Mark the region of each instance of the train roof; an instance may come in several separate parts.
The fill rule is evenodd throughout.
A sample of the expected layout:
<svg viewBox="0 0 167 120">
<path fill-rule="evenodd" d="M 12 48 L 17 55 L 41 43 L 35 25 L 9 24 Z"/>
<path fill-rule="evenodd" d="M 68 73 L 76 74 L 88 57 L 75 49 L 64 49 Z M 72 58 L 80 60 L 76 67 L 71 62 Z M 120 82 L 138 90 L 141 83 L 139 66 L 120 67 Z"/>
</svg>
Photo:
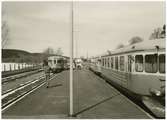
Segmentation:
<svg viewBox="0 0 167 120">
<path fill-rule="evenodd" d="M 70 57 L 59 55 L 52 55 L 47 58 L 53 58 L 51 57 L 58 58 L 62 58 L 60 57 L 64 58 L 68 58 Z"/>
<path fill-rule="evenodd" d="M 130 52 L 144 51 L 151 50 L 156 50 L 158 46 L 159 49 L 165 49 L 166 44 L 165 39 L 164 37 L 163 39 L 161 39 L 149 40 L 134 44 L 125 46 L 125 47 L 118 49 L 115 50 L 110 52 L 110 55 L 109 53 L 107 54 L 101 55 L 104 56 L 113 55 L 125 53 Z"/>
</svg>

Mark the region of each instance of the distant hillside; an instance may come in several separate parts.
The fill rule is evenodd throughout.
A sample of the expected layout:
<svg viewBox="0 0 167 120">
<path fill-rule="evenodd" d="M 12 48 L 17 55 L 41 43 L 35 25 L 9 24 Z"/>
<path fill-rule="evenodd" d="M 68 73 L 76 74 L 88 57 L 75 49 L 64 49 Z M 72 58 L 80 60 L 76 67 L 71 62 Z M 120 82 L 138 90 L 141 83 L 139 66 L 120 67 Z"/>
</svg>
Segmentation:
<svg viewBox="0 0 167 120">
<path fill-rule="evenodd" d="M 14 49 L 2 49 L 2 62 L 16 62 L 20 63 L 24 62 L 29 63 L 39 63 L 43 61 L 43 54 L 41 53 L 31 53 L 26 51 Z"/>
</svg>

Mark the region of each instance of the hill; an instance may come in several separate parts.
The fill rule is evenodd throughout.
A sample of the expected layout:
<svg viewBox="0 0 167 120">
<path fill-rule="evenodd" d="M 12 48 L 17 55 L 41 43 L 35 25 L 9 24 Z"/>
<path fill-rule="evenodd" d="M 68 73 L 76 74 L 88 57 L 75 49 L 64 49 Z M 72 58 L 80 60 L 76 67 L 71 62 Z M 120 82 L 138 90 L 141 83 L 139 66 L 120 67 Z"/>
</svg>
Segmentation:
<svg viewBox="0 0 167 120">
<path fill-rule="evenodd" d="M 44 58 L 42 53 L 31 53 L 26 51 L 14 49 L 2 49 L 2 62 L 11 62 L 24 63 L 22 62 L 29 63 L 39 63 L 43 61 L 43 57 Z"/>
</svg>

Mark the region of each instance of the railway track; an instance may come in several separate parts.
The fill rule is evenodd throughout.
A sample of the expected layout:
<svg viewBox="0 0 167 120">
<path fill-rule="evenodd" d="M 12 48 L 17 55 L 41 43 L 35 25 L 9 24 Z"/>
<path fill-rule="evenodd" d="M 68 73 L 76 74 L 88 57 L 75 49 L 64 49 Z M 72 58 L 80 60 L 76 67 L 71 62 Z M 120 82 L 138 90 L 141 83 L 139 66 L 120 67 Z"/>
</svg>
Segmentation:
<svg viewBox="0 0 167 120">
<path fill-rule="evenodd" d="M 7 90 L 7 91 L 3 93 L 1 97 L 2 107 L 1 106 L 2 112 L 18 101 L 22 99 L 24 97 L 32 92 L 36 89 L 45 84 L 45 82 L 44 75 L 40 75 L 42 76 L 39 76 L 39 78 L 29 81 L 25 83 L 14 89 Z M 52 73 L 50 81 L 55 75 L 54 75 Z"/>
<path fill-rule="evenodd" d="M 20 78 L 25 77 L 29 75 L 31 75 L 42 71 L 42 69 L 40 69 L 38 70 L 32 71 L 19 74 L 7 77 L 2 78 L 2 84 L 7 83 L 5 82 L 10 82 Z"/>
</svg>

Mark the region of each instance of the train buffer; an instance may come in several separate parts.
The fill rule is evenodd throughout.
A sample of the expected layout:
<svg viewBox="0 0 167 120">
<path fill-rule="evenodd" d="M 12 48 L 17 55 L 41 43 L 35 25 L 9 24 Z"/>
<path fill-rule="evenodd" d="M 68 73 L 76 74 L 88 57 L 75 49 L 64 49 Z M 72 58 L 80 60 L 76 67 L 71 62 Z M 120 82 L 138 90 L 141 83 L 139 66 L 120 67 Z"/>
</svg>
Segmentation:
<svg viewBox="0 0 167 120">
<path fill-rule="evenodd" d="M 131 118 L 136 119 L 146 119 L 151 118 L 151 116 L 138 107 L 124 96 L 118 91 L 110 85 L 104 81 L 104 80 L 88 70 L 74 70 L 74 112 L 76 118 L 93 118 L 98 119 L 103 118 L 103 119 L 107 118 L 114 119 L 123 119 L 121 118 L 127 119 Z M 63 71 L 63 72 L 56 74 L 53 79 L 50 80 L 50 87 L 48 88 L 44 85 L 35 90 L 28 95 L 23 98 L 19 101 L 2 111 L 2 118 L 9 118 L 14 119 L 25 118 L 29 119 L 40 118 L 47 119 L 45 118 L 50 118 L 54 119 L 59 118 L 68 118 L 69 110 L 69 71 Z"/>
</svg>

